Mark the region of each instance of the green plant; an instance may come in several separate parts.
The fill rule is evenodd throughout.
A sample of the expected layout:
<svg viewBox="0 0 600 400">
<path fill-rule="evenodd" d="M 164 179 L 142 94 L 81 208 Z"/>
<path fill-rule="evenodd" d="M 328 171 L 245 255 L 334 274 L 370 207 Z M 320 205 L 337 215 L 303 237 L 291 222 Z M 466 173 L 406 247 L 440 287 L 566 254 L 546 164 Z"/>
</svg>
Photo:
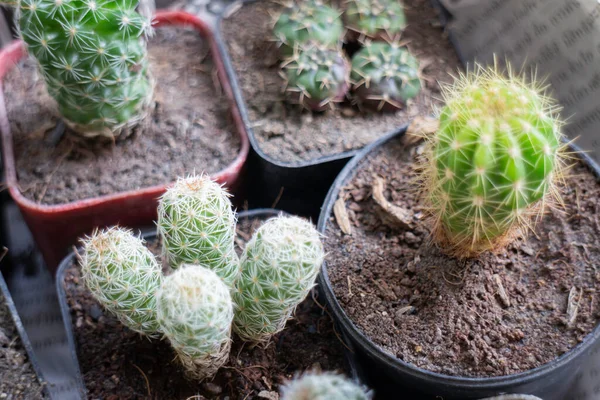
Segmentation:
<svg viewBox="0 0 600 400">
<path fill-rule="evenodd" d="M 340 51 L 313 45 L 303 47 L 282 64 L 282 76 L 286 81 L 286 92 L 292 101 L 299 104 L 308 109 L 315 111 L 321 111 L 344 99 L 349 87 L 350 65 L 344 54 Z"/>
<path fill-rule="evenodd" d="M 16 6 L 21 36 L 28 46 L 29 51 L 37 60 L 49 92 L 58 104 L 58 108 L 66 123 L 76 132 L 86 137 L 101 136 L 113 137 L 136 124 L 145 114 L 152 99 L 153 87 L 149 73 L 145 37 L 150 30 L 150 19 L 135 11 L 138 0 L 23 0 L 11 1 L 7 3 Z"/>
<path fill-rule="evenodd" d="M 133 235 L 131 231 L 117 227 L 113 227 L 102 231 L 98 231 L 83 240 L 83 250 L 79 256 L 83 280 L 95 299 L 105 308 L 112 313 L 125 325 L 137 332 L 152 336 L 158 331 L 158 324 L 156 318 L 155 295 L 162 281 L 162 272 L 160 266 L 151 252 L 145 247 L 142 239 Z"/>
<path fill-rule="evenodd" d="M 373 394 L 365 388 L 358 385 L 341 375 L 330 372 L 320 373 L 308 372 L 287 383 L 281 390 L 282 400 L 370 400 Z"/>
<path fill-rule="evenodd" d="M 187 375 L 191 378 L 201 380 L 212 376 L 227 361 L 231 343 L 230 335 L 233 316 L 233 306 L 229 289 L 215 272 L 199 265 L 184 265 L 165 279 L 157 295 L 157 318 L 163 333 L 168 338 L 185 370 Z"/>
<path fill-rule="evenodd" d="M 287 321 L 297 306 L 307 295 L 313 286 L 324 257 L 323 246 L 320 240 L 320 236 L 312 224 L 298 217 L 279 216 L 264 223 L 254 234 L 246 246 L 241 258 L 241 274 L 237 280 L 233 296 L 235 306 L 234 329 L 242 339 L 257 342 L 267 342 L 270 337 L 284 328 Z"/>
<path fill-rule="evenodd" d="M 340 45 L 344 32 L 343 23 L 341 17 L 341 13 L 333 8 L 325 5 L 319 0 L 307 0 L 297 4 L 293 3 L 284 9 L 278 17 L 273 29 L 273 33 L 279 44 L 281 53 L 285 56 L 289 56 L 293 54 L 295 48 L 309 43 L 314 42 L 329 47 L 336 48 Z"/>
<path fill-rule="evenodd" d="M 562 168 L 561 122 L 554 102 L 539 86 L 513 74 L 509 68 L 505 76 L 495 69 L 477 66 L 474 70 L 462 75 L 451 85 L 443 87 L 443 96 L 446 104 L 441 112 L 439 130 L 429 141 L 424 179 L 425 196 L 428 200 L 434 222 L 433 233 L 437 240 L 450 254 L 462 257 L 476 255 L 486 250 L 493 249 L 511 240 L 520 229 L 530 227 L 531 217 L 539 215 L 550 200 L 559 198 L 556 180 L 561 174 Z"/>
<path fill-rule="evenodd" d="M 205 175 L 184 177 L 179 178 L 175 184 L 165 192 L 159 201 L 157 227 L 163 242 L 163 249 L 172 268 L 176 268 L 182 264 L 201 264 L 214 271 L 231 287 L 239 271 L 239 259 L 234 249 L 235 229 L 236 219 L 229 198 L 229 194 L 218 184 Z"/>
<path fill-rule="evenodd" d="M 386 109 L 398 109 L 404 107 L 407 101 L 417 96 L 421 88 L 418 69 L 419 65 L 418 60 L 404 48 L 400 47 L 397 43 L 369 42 L 353 56 L 351 79 L 353 83 L 354 94 L 359 104 L 375 107 L 379 110 Z"/>
<path fill-rule="evenodd" d="M 399 0 L 348 0 L 345 13 L 347 27 L 361 35 L 369 38 L 390 40 L 397 39 L 406 26 L 406 19 L 403 7 Z"/>
</svg>

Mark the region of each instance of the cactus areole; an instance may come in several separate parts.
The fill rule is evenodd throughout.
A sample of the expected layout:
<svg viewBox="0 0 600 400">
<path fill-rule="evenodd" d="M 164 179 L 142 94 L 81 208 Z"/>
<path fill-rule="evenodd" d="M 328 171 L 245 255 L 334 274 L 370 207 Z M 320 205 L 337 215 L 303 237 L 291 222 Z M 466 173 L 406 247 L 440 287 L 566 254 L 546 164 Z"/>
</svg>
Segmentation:
<svg viewBox="0 0 600 400">
<path fill-rule="evenodd" d="M 555 104 L 536 84 L 531 84 L 509 72 L 506 78 L 494 68 L 476 67 L 474 71 L 461 75 L 454 84 L 443 89 L 446 106 L 441 110 L 439 131 L 429 140 L 428 165 L 425 169 L 425 188 L 434 222 L 434 234 L 442 248 L 456 256 L 472 256 L 503 244 L 522 228 L 530 227 L 531 216 L 539 216 L 545 205 L 559 197 L 555 182 L 562 168 L 560 121 Z"/>
<path fill-rule="evenodd" d="M 8 4 L 16 7 L 20 33 L 30 52 L 38 61 L 41 74 L 44 78 L 50 95 L 55 99 L 64 121 L 77 133 L 86 137 L 104 136 L 116 137 L 139 122 L 145 114 L 152 99 L 153 87 L 149 73 L 145 36 L 150 30 L 150 17 L 136 12 L 137 0 L 20 0 L 16 2 L 8 0 Z"/>
</svg>

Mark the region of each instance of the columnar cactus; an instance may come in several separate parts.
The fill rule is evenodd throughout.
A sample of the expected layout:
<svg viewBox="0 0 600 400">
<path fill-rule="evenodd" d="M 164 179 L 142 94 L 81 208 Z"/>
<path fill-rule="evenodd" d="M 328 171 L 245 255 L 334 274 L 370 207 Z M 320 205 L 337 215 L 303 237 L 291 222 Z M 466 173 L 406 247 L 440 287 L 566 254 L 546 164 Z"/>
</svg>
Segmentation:
<svg viewBox="0 0 600 400">
<path fill-rule="evenodd" d="M 428 163 L 424 177 L 426 193 L 435 223 L 433 231 L 439 243 L 453 255 L 470 256 L 495 247 L 510 239 L 518 228 L 529 226 L 529 216 L 537 215 L 549 199 L 546 194 L 557 194 L 555 179 L 561 170 L 561 124 L 554 101 L 548 97 L 536 86 L 509 72 L 505 77 L 492 68 L 478 67 L 473 71 L 460 76 L 453 85 L 444 87 L 443 94 L 446 105 L 441 112 L 439 129 L 429 142 Z"/>
<path fill-rule="evenodd" d="M 162 331 L 173 347 L 188 376 L 193 379 L 202 380 L 215 374 L 220 367 L 227 361 L 231 344 L 230 334 L 233 315 L 233 307 L 229 288 L 223 283 L 222 279 L 209 269 L 198 265 L 184 265 L 165 279 L 157 295 L 157 318 Z"/>
<path fill-rule="evenodd" d="M 337 50 L 313 45 L 304 48 L 300 51 L 296 51 L 294 55 L 282 64 L 282 75 L 286 81 L 286 92 L 292 101 L 300 104 L 305 108 L 315 111 L 321 111 L 344 99 L 349 87 L 350 65 L 344 54 Z"/>
<path fill-rule="evenodd" d="M 346 23 L 349 29 L 366 38 L 390 40 L 397 39 L 406 26 L 406 19 L 403 7 L 399 0 L 348 0 L 345 13 Z"/>
<path fill-rule="evenodd" d="M 168 189 L 159 201 L 157 226 L 163 242 L 163 250 L 172 268 L 176 268 L 182 264 L 201 264 L 215 271 L 230 287 L 239 271 L 239 260 L 234 247 L 236 217 L 232 209 L 228 193 L 218 184 L 205 175 L 178 179 L 174 186 Z"/>
<path fill-rule="evenodd" d="M 83 279 L 88 289 L 101 305 L 118 318 L 124 325 L 137 332 L 151 336 L 155 335 L 158 330 L 158 323 L 156 319 L 155 295 L 162 282 L 162 272 L 160 266 L 151 252 L 145 247 L 142 239 L 133 235 L 131 231 L 117 227 L 113 227 L 102 231 L 98 231 L 83 240 L 83 251 L 79 255 Z"/>
<path fill-rule="evenodd" d="M 58 108 L 66 123 L 76 132 L 86 137 L 99 136 L 115 137 L 124 129 L 135 125 L 144 115 L 152 99 L 153 87 L 149 73 L 145 37 L 150 29 L 150 18 L 136 12 L 137 0 L 98 1 L 94 0 L 21 0 L 7 2 L 16 5 L 21 36 L 38 62 L 49 92 L 58 104 Z"/>
<path fill-rule="evenodd" d="M 279 216 L 268 221 L 259 228 L 247 244 L 241 258 L 241 274 L 237 280 L 233 296 L 235 307 L 234 329 L 242 339 L 257 342 L 267 342 L 271 336 L 282 330 L 296 307 L 307 295 L 313 286 L 324 257 L 323 246 L 320 240 L 320 236 L 311 223 L 297 217 Z"/>
<path fill-rule="evenodd" d="M 294 4 L 286 8 L 279 16 L 272 31 L 280 46 L 280 50 L 284 56 L 292 55 L 295 48 L 306 44 L 312 42 L 334 48 L 339 47 L 344 33 L 343 23 L 341 17 L 341 12 L 323 4 L 321 0 L 307 0 L 298 4 Z"/>
<path fill-rule="evenodd" d="M 372 397 L 372 392 L 365 388 L 358 385 L 341 375 L 330 372 L 320 373 L 308 372 L 287 383 L 281 390 L 282 400 L 370 400 Z"/>
<path fill-rule="evenodd" d="M 352 69 L 351 78 L 356 99 L 361 105 L 375 107 L 379 110 L 395 110 L 403 107 L 409 99 L 414 98 L 419 93 L 421 86 L 418 69 L 419 65 L 418 60 L 404 48 L 400 47 L 397 43 L 369 42 L 352 57 Z"/>
</svg>

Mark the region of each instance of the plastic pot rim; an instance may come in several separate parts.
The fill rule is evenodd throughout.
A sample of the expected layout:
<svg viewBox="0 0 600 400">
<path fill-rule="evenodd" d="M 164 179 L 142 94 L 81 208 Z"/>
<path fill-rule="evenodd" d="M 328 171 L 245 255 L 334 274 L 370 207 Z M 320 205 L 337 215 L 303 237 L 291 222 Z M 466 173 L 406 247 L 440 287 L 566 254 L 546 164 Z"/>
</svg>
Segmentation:
<svg viewBox="0 0 600 400">
<path fill-rule="evenodd" d="M 362 348 L 367 355 L 397 372 L 407 374 L 421 380 L 442 383 L 451 388 L 499 389 L 513 383 L 518 384 L 526 383 L 540 379 L 554 370 L 571 362 L 589 350 L 596 342 L 600 341 L 600 323 L 578 344 L 562 355 L 545 364 L 529 370 L 515 374 L 490 377 L 475 377 L 455 376 L 432 372 L 401 360 L 383 350 L 364 334 L 349 317 L 339 302 L 333 291 L 328 274 L 326 262 L 323 262 L 319 276 L 319 284 L 329 305 L 335 320 L 343 329 L 356 345 Z M 317 226 L 319 233 L 325 234 L 326 227 L 341 188 L 347 181 L 353 177 L 360 163 L 371 153 L 393 139 L 402 137 L 406 131 L 402 131 L 387 136 L 380 139 L 361 150 L 354 158 L 347 163 L 334 182 L 327 195 L 322 207 Z M 590 169 L 595 175 L 600 185 L 600 166 L 587 154 L 573 143 L 569 144 L 572 149 Z"/>
</svg>

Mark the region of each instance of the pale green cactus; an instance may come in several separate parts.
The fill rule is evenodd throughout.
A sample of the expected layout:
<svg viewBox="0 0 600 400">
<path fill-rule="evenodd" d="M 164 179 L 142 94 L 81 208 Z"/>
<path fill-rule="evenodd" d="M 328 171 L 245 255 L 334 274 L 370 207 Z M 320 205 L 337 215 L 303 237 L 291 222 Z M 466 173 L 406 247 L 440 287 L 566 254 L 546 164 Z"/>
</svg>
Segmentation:
<svg viewBox="0 0 600 400">
<path fill-rule="evenodd" d="M 343 24 L 340 12 L 331 7 L 324 5 L 322 1 L 318 0 L 305 0 L 291 5 L 284 9 L 277 19 L 273 31 L 273 33 L 280 46 L 280 50 L 284 56 L 289 56 L 293 54 L 294 49 L 309 43 L 317 43 L 324 46 L 339 49 L 344 32 Z"/>
<path fill-rule="evenodd" d="M 232 285 L 239 271 L 239 260 L 234 247 L 236 218 L 227 192 L 218 184 L 205 175 L 179 178 L 175 184 L 164 193 L 159 202 L 157 227 L 163 243 L 163 251 L 172 268 L 176 268 L 182 264 L 201 264 L 216 272 L 228 286 Z"/>
<path fill-rule="evenodd" d="M 117 227 L 113 227 L 102 231 L 98 231 L 83 240 L 83 250 L 79 256 L 83 280 L 95 299 L 106 309 L 117 317 L 124 325 L 137 332 L 151 336 L 156 336 L 159 327 L 156 318 L 156 309 L 155 305 L 156 293 L 162 281 L 162 272 L 159 264 L 151 252 L 145 247 L 142 239 L 133 235 L 131 231 Z"/>
<path fill-rule="evenodd" d="M 331 372 L 317 373 L 313 372 L 309 372 L 297 377 L 285 385 L 281 388 L 281 400 L 368 400 L 372 399 L 372 392 L 341 375 Z"/>
<path fill-rule="evenodd" d="M 406 19 L 403 7 L 399 0 L 348 0 L 345 13 L 346 24 L 349 29 L 367 38 L 388 40 L 398 39 L 406 26 Z"/>
<path fill-rule="evenodd" d="M 354 95 L 359 104 L 375 108 L 379 110 L 386 109 L 395 110 L 405 107 L 407 101 L 417 96 L 421 88 L 419 73 L 419 63 L 415 57 L 397 43 L 369 42 L 352 57 L 352 78 Z"/>
<path fill-rule="evenodd" d="M 494 68 L 476 67 L 474 71 L 461 75 L 454 84 L 442 88 L 446 106 L 441 110 L 439 131 L 429 140 L 428 163 L 424 176 L 425 188 L 434 222 L 433 231 L 440 244 L 451 254 L 458 256 L 472 256 L 506 243 L 522 228 L 530 227 L 530 217 L 539 215 L 550 199 L 559 195 L 555 183 L 562 170 L 561 122 L 554 101 L 545 95 L 539 86 L 509 72 L 505 77 Z"/>
<path fill-rule="evenodd" d="M 247 244 L 241 258 L 241 274 L 237 280 L 233 296 L 235 307 L 234 330 L 244 340 L 259 342 L 266 342 L 276 333 L 281 331 L 299 303 L 303 301 L 313 286 L 324 257 L 323 246 L 320 240 L 320 236 L 312 224 L 298 217 L 280 216 L 269 220 L 258 229 Z"/>
<path fill-rule="evenodd" d="M 187 376 L 196 380 L 202 380 L 213 376 L 222 365 L 227 361 L 231 344 L 230 334 L 233 317 L 233 307 L 229 288 L 223 283 L 222 279 L 211 270 L 199 265 L 184 265 L 166 278 L 157 294 L 157 318 L 164 336 L 169 340 L 185 370 Z"/>
<path fill-rule="evenodd" d="M 152 99 L 153 87 L 149 72 L 145 36 L 150 30 L 150 17 L 136 12 L 137 0 L 16 0 L 7 3 L 16 6 L 21 36 L 28 46 L 29 52 L 37 59 L 49 93 L 56 101 L 65 122 L 76 132 L 86 137 L 101 136 L 115 137 L 136 124 L 146 114 Z"/>
</svg>

